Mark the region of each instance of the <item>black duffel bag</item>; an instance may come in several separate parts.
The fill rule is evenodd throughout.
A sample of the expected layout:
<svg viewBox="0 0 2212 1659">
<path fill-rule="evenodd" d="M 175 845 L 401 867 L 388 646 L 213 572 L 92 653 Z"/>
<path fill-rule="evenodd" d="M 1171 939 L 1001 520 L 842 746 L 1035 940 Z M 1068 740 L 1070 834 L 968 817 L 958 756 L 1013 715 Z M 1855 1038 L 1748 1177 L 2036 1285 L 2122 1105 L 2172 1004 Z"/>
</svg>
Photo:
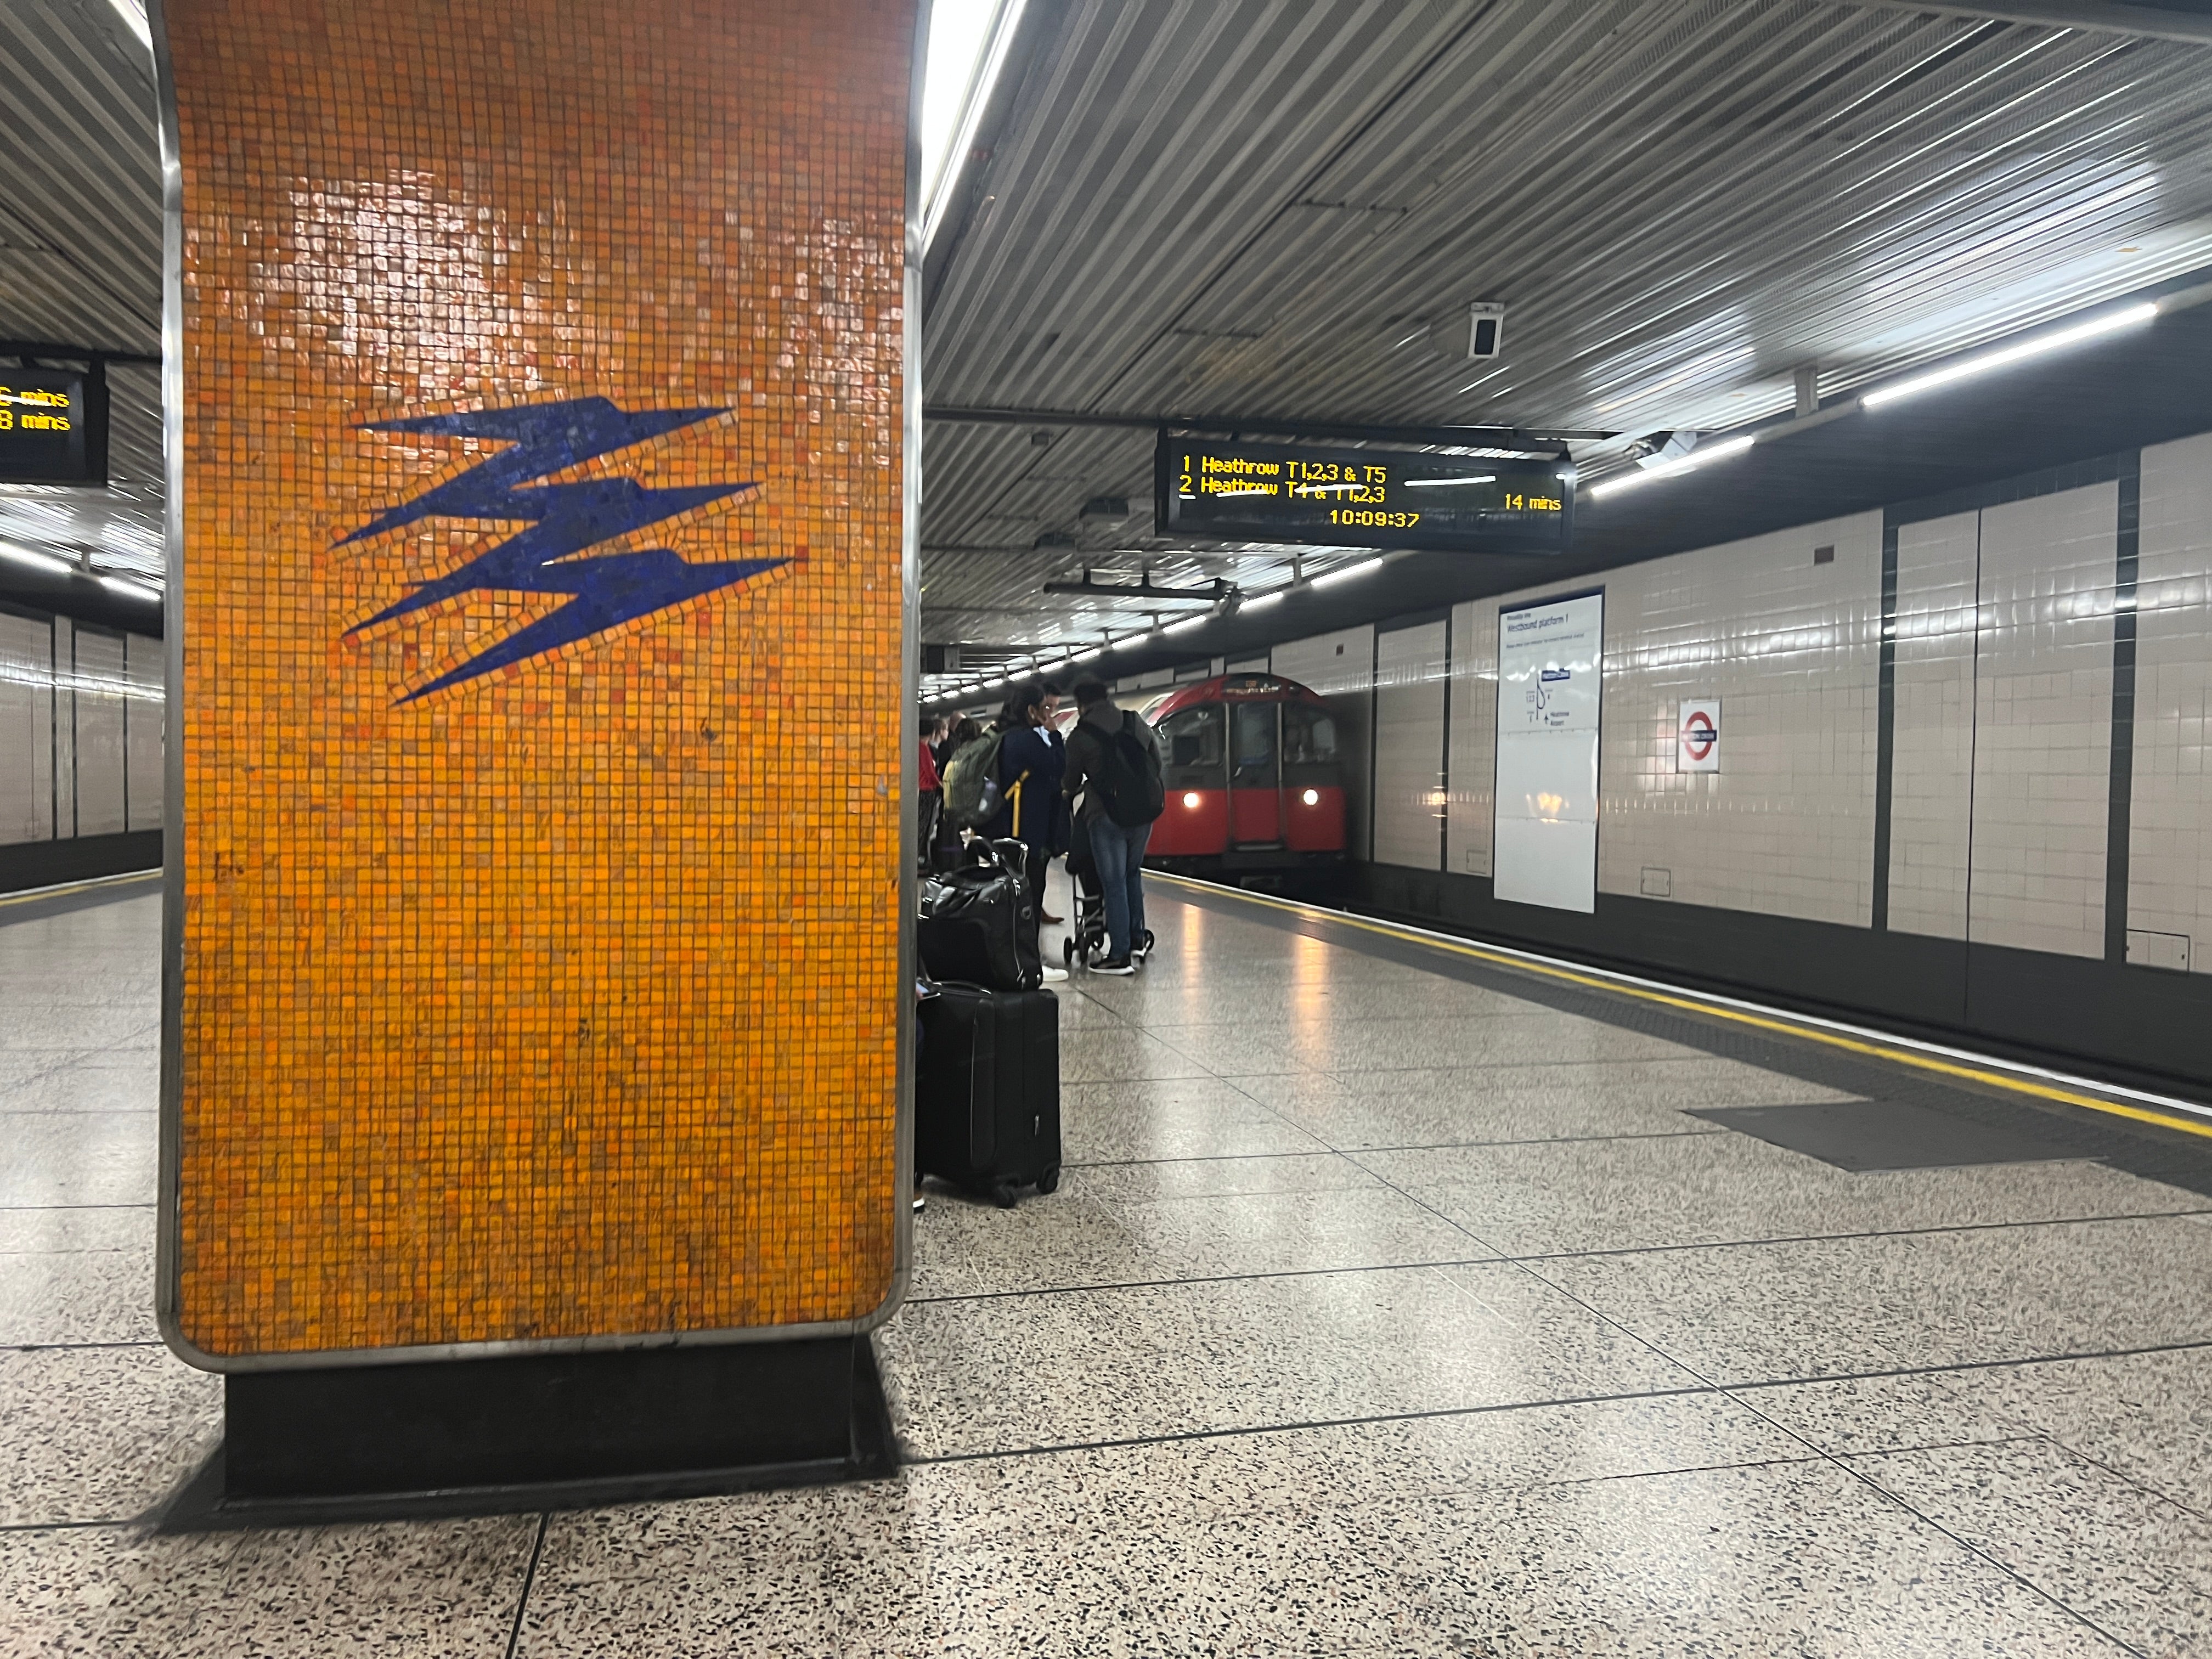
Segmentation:
<svg viewBox="0 0 2212 1659">
<path fill-rule="evenodd" d="M 1037 905 L 1022 878 L 1018 852 L 1011 858 L 986 842 L 970 842 L 967 849 L 969 860 L 952 871 L 925 879 L 921 887 L 918 939 L 923 970 L 932 980 L 957 981 L 1006 992 L 1035 990 L 1043 983 Z"/>
</svg>

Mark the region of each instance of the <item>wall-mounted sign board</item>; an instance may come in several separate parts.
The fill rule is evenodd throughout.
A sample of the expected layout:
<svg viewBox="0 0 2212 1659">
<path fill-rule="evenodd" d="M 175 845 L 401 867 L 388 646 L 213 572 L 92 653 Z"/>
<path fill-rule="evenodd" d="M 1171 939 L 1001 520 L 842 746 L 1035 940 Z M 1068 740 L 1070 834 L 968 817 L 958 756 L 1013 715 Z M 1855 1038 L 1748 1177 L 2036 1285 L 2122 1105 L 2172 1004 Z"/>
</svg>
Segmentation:
<svg viewBox="0 0 2212 1659">
<path fill-rule="evenodd" d="M 1155 453 L 1156 529 L 1163 538 L 1471 552 L 1558 554 L 1568 547 L 1573 511 L 1574 467 L 1565 455 L 1504 448 L 1445 453 L 1298 444 L 1249 443 L 1162 433 Z"/>
<path fill-rule="evenodd" d="M 1677 744 L 1677 771 L 1686 773 L 1721 771 L 1721 700 L 1717 698 L 1684 699 L 1678 703 Z"/>
<path fill-rule="evenodd" d="M 97 366 L 87 370 L 35 370 L 0 366 L 0 483 L 102 485 L 107 483 L 108 409 L 104 375 Z"/>
<path fill-rule="evenodd" d="M 1499 613 L 1499 672 L 1496 720 L 1492 890 L 1497 899 L 1587 913 L 1595 909 L 1603 652 L 1602 592 L 1545 600 Z"/>
</svg>

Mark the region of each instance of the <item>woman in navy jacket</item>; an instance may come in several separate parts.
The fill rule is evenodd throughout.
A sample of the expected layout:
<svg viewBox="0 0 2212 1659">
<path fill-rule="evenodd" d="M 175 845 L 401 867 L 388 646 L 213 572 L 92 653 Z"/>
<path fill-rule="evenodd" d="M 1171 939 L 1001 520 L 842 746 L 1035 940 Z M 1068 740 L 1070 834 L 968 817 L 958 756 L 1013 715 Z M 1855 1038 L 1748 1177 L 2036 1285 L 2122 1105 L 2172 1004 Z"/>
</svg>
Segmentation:
<svg viewBox="0 0 2212 1659">
<path fill-rule="evenodd" d="M 1050 859 L 1066 851 L 1070 815 L 1060 793 L 1066 764 L 1064 741 L 1049 720 L 1057 700 L 1055 688 L 1034 681 L 1018 689 L 1003 708 L 996 725 L 1005 733 L 999 755 L 998 779 L 1005 805 L 984 829 L 992 840 L 1010 836 L 1023 842 L 1028 848 L 1025 874 L 1037 899 L 1042 920 L 1056 923 L 1061 919 L 1044 912 L 1043 898 L 1046 869 Z"/>
</svg>

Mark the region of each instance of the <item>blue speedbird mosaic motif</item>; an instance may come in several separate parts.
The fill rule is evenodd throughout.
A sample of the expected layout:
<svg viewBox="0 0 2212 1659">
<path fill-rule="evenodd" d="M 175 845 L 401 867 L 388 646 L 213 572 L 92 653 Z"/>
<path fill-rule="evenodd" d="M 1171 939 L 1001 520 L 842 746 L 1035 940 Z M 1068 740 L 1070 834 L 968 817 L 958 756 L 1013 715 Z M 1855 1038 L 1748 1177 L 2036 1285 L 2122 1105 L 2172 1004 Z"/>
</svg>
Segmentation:
<svg viewBox="0 0 2212 1659">
<path fill-rule="evenodd" d="M 775 557 L 693 563 L 663 548 L 580 557 L 588 550 L 703 505 L 754 489 L 757 482 L 650 489 L 627 477 L 525 487 L 552 474 L 728 412 L 720 408 L 625 411 L 607 398 L 593 397 L 537 405 L 370 422 L 364 430 L 504 441 L 511 447 L 382 514 L 337 544 L 339 547 L 434 517 L 526 523 L 526 528 L 410 592 L 348 630 L 349 637 L 471 592 L 489 591 L 569 595 L 568 602 L 396 701 L 404 704 L 787 563 Z"/>
</svg>

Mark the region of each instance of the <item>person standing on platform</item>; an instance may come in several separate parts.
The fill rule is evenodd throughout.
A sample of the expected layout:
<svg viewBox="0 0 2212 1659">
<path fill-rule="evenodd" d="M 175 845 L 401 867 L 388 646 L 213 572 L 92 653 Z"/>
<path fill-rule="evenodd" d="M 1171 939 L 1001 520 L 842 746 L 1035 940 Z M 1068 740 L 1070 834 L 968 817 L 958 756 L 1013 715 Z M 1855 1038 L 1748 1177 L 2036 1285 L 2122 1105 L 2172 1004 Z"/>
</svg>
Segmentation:
<svg viewBox="0 0 2212 1659">
<path fill-rule="evenodd" d="M 1048 724 L 1054 691 L 1039 681 L 1019 687 L 1006 703 L 998 723 L 1003 735 L 998 771 L 1003 806 L 985 830 L 990 839 L 1011 837 L 1023 842 L 1026 852 L 1024 876 L 1036 898 L 1042 921 L 1057 924 L 1061 919 L 1044 910 L 1044 882 L 1050 859 L 1066 850 L 1070 815 L 1060 788 L 1066 763 L 1064 744 Z"/>
<path fill-rule="evenodd" d="M 950 716 L 950 726 L 943 740 L 933 751 L 942 791 L 953 757 L 963 747 L 986 733 L 981 724 L 969 715 Z M 937 867 L 949 871 L 957 864 L 963 844 L 963 827 L 955 822 L 950 810 L 940 814 Z"/>
<path fill-rule="evenodd" d="M 1140 870 L 1151 825 L 1164 808 L 1160 751 L 1152 727 L 1136 713 L 1119 708 L 1104 684 L 1091 680 L 1075 686 L 1079 717 L 1066 739 L 1066 765 L 1061 787 L 1066 799 L 1083 798 L 1078 831 L 1086 835 L 1103 891 L 1109 938 L 1109 954 L 1093 971 L 1122 976 L 1134 972 L 1134 954 L 1147 945 Z"/>
<path fill-rule="evenodd" d="M 1054 761 L 1049 770 L 1053 780 L 1051 793 L 1055 821 L 1048 858 L 1039 872 L 1038 888 L 1041 919 L 1055 926 L 1064 920 L 1042 909 L 1050 860 L 1066 854 L 1072 842 L 1072 813 L 1060 788 L 1066 768 L 1066 740 L 1055 720 L 1062 696 L 1060 686 L 1047 681 L 1043 685 L 1044 699 L 1036 731 L 1038 737 L 1050 747 Z"/>
<path fill-rule="evenodd" d="M 942 787 L 933 746 L 942 737 L 945 722 L 941 716 L 924 715 L 921 719 L 917 761 L 917 837 L 915 845 L 918 862 L 924 870 L 935 867 L 943 807 Z"/>
</svg>

